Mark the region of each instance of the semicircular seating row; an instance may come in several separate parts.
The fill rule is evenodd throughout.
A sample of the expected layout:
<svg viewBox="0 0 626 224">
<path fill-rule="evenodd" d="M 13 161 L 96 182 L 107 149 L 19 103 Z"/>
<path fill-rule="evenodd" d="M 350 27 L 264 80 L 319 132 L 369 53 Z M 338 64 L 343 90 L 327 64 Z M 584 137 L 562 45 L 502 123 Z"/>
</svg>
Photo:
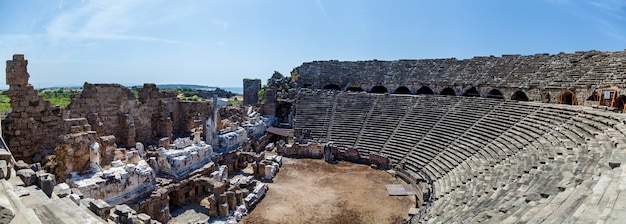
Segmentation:
<svg viewBox="0 0 626 224">
<path fill-rule="evenodd" d="M 418 169 L 425 171 L 434 181 L 435 201 L 427 206 L 428 212 L 419 222 L 434 223 L 488 221 L 509 223 L 578 221 L 584 223 L 600 221 L 616 222 L 626 219 L 626 166 L 619 166 L 626 158 L 626 116 L 587 107 L 522 102 L 480 98 L 420 95 L 416 96 L 402 95 L 316 91 L 300 94 L 295 105 L 294 129 L 311 129 L 311 136 L 323 142 L 332 141 L 341 148 L 356 147 L 363 157 L 375 152 L 386 155 L 395 163 L 403 162 L 407 172 L 417 178 L 421 178 Z"/>
</svg>

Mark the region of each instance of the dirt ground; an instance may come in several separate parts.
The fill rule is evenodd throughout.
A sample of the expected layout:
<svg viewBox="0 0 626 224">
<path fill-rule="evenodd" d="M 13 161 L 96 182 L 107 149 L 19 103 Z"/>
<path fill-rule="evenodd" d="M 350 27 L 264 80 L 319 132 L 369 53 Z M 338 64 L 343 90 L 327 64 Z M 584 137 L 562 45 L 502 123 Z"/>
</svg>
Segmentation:
<svg viewBox="0 0 626 224">
<path fill-rule="evenodd" d="M 264 223 L 399 223 L 408 215 L 408 210 L 415 205 L 415 196 L 389 196 L 384 185 L 389 184 L 399 184 L 404 183 L 401 179 L 395 178 L 385 171 L 376 170 L 364 165 L 341 162 L 334 164 L 327 164 L 321 160 L 284 158 L 283 166 L 269 187 L 267 195 L 250 214 L 242 219 L 241 223 L 259 224 Z"/>
</svg>

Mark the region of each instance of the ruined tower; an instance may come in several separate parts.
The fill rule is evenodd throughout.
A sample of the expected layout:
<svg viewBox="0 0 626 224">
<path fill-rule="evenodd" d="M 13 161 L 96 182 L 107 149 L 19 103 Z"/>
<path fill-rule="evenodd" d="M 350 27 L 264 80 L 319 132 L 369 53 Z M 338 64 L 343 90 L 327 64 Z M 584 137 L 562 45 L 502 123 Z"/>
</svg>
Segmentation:
<svg viewBox="0 0 626 224">
<path fill-rule="evenodd" d="M 28 60 L 25 60 L 24 54 L 13 54 L 13 60 L 7 60 L 6 65 L 6 84 L 10 86 L 17 85 L 26 86 L 30 77 L 27 71 Z"/>
<path fill-rule="evenodd" d="M 7 141 L 8 146 L 12 151 L 15 158 L 24 160 L 28 162 L 38 162 L 46 155 L 52 154 L 58 142 L 58 136 L 62 131 L 62 109 L 51 106 L 49 101 L 45 100 L 39 95 L 32 85 L 28 83 L 30 76 L 27 71 L 28 62 L 25 58 L 23 54 L 14 54 L 12 60 L 6 61 L 6 84 L 9 85 L 9 90 L 4 93 L 11 98 L 11 106 L 12 110 L 3 121 L 3 134 L 10 137 Z"/>
<path fill-rule="evenodd" d="M 244 94 L 243 105 L 249 105 L 258 103 L 259 99 L 258 97 L 258 93 L 261 88 L 261 80 L 259 79 L 244 79 L 243 82 L 243 88 Z"/>
</svg>

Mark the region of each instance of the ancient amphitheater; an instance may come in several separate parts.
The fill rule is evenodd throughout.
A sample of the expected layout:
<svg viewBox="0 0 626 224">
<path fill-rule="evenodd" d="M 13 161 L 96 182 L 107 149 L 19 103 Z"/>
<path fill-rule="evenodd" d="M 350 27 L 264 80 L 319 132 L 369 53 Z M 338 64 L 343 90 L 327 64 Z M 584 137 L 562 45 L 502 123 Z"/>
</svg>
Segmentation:
<svg viewBox="0 0 626 224">
<path fill-rule="evenodd" d="M 148 83 L 139 89 L 137 99 L 127 88 L 113 84 L 85 84 L 68 108 L 59 108 L 42 99 L 28 82 L 24 55 L 16 55 L 7 62 L 7 82 L 13 110 L 3 122 L 4 141 L 0 155 L 0 174 L 9 180 L 0 180 L 0 223 L 74 223 L 78 222 L 153 223 L 172 221 L 171 211 L 199 198 L 207 201 L 207 217 L 236 221 L 262 199 L 285 156 L 348 161 L 387 171 L 404 180 L 415 192 L 415 207 L 407 210 L 405 223 L 622 223 L 626 218 L 626 166 L 620 164 L 626 160 L 626 117 L 623 113 L 626 99 L 626 52 L 585 51 L 573 53 L 477 57 L 465 60 L 447 59 L 342 62 L 338 61 L 318 61 L 305 63 L 293 70 L 290 77 L 271 76 L 260 104 L 256 94 L 261 87 L 259 80 L 244 80 L 246 108 L 217 109 L 216 104 L 183 102 Z M 280 154 L 270 156 L 268 150 Z"/>
</svg>

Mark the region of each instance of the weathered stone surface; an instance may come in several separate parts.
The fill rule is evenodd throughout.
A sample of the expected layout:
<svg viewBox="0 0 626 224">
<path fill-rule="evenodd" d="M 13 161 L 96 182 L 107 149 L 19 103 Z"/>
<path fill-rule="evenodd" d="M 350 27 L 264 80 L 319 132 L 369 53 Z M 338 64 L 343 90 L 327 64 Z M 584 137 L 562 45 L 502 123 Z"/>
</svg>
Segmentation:
<svg viewBox="0 0 626 224">
<path fill-rule="evenodd" d="M 54 149 L 64 140 L 58 135 L 95 131 L 96 137 L 112 135 L 116 137 L 116 145 L 132 147 L 137 141 L 154 144 L 158 137 L 172 137 L 176 135 L 189 135 L 194 128 L 205 126 L 203 119 L 211 106 L 204 102 L 183 102 L 178 100 L 176 94 L 162 92 L 153 84 L 145 84 L 143 88 L 139 88 L 139 99 L 127 88 L 118 84 L 95 84 L 85 83 L 80 94 L 72 96 L 70 105 L 66 108 L 51 106 L 49 101 L 43 99 L 32 86 L 28 83 L 29 75 L 26 70 L 27 62 L 22 55 L 15 55 L 12 60 L 7 61 L 7 83 L 10 89 L 4 93 L 11 98 L 12 111 L 3 122 L 3 134 L 10 137 L 7 143 L 15 158 L 30 162 L 40 162 L 45 156 L 54 154 Z M 86 118 L 87 122 L 80 121 Z"/>
<path fill-rule="evenodd" d="M 25 186 L 28 186 L 37 183 L 37 176 L 35 172 L 31 169 L 20 169 L 22 170 L 18 170 L 16 175 L 24 182 Z"/>
<path fill-rule="evenodd" d="M 247 105 L 256 104 L 259 102 L 258 93 L 260 91 L 261 87 L 261 80 L 259 79 L 245 79 L 243 80 L 244 94 L 243 105 Z"/>
<path fill-rule="evenodd" d="M 622 67 L 622 62 L 626 57 L 626 52 L 622 51 L 614 52 L 601 52 L 592 50 L 572 53 L 521 55 L 503 55 L 499 57 L 490 56 L 459 60 L 454 58 L 444 59 L 434 59 L 383 61 L 378 60 L 364 61 L 316 61 L 304 63 L 293 70 L 298 74 L 297 86 L 318 89 L 336 87 L 344 91 L 355 87 L 371 93 L 376 87 L 390 93 L 406 88 L 411 94 L 416 94 L 422 87 L 426 87 L 436 94 L 441 94 L 444 89 L 448 88 L 456 95 L 465 95 L 466 91 L 474 87 L 480 96 L 487 97 L 493 89 L 498 89 L 504 99 L 510 99 L 514 97 L 516 92 L 520 90 L 532 101 L 550 102 L 554 103 L 559 101 L 559 95 L 565 90 L 574 90 L 576 100 L 581 104 L 597 90 L 606 87 L 613 87 L 618 91 L 618 95 L 624 94 L 624 85 L 622 81 L 626 76 L 621 73 Z"/>
</svg>

